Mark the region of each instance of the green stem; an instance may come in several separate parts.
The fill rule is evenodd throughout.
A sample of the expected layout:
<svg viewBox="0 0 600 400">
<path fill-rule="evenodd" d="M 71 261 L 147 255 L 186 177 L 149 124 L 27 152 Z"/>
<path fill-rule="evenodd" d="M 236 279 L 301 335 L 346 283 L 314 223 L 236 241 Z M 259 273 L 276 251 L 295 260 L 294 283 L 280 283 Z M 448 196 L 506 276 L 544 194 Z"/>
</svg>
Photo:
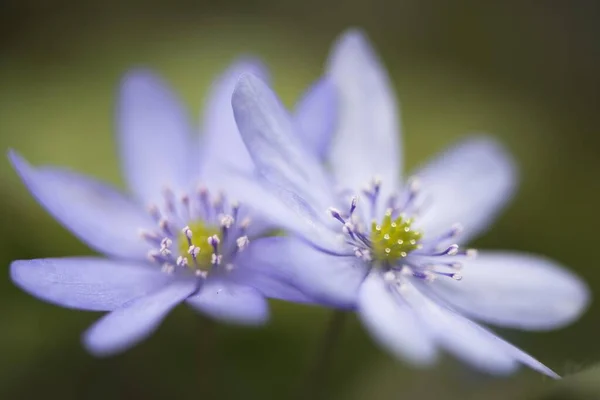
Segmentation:
<svg viewBox="0 0 600 400">
<path fill-rule="evenodd" d="M 200 318 L 200 332 L 197 356 L 199 368 L 198 368 L 199 398 L 208 399 L 216 398 L 215 387 L 214 383 L 216 378 L 215 373 L 218 369 L 217 365 L 216 338 L 215 332 L 216 324 L 212 319 L 206 318 Z"/>
<path fill-rule="evenodd" d="M 314 400 L 322 397 L 325 392 L 324 389 L 325 382 L 332 365 L 336 344 L 342 333 L 345 324 L 347 312 L 339 310 L 335 310 L 330 317 L 327 327 L 321 339 L 316 357 L 315 362 L 308 376 L 303 398 L 307 400 Z"/>
</svg>

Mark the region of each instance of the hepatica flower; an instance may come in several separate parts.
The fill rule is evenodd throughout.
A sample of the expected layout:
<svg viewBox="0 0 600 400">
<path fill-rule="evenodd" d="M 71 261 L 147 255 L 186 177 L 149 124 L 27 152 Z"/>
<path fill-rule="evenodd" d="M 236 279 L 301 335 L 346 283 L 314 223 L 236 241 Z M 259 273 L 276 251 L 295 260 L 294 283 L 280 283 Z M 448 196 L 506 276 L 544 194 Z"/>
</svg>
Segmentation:
<svg viewBox="0 0 600 400">
<path fill-rule="evenodd" d="M 336 43 L 329 60 L 326 75 L 339 90 L 339 122 L 330 147 L 321 151 L 330 170 L 323 169 L 318 156 L 304 145 L 302 136 L 272 91 L 256 75 L 243 75 L 235 89 L 232 101 L 237 124 L 266 187 L 297 214 L 287 227 L 300 237 L 267 238 L 256 242 L 251 252 L 263 255 L 272 270 L 324 304 L 355 309 L 365 326 L 379 344 L 394 354 L 418 365 L 430 365 L 442 348 L 478 369 L 495 374 L 507 374 L 524 364 L 555 378 L 555 373 L 525 353 L 500 338 L 472 320 L 508 327 L 536 330 L 557 328 L 575 320 L 588 303 L 588 289 L 582 281 L 550 260 L 537 256 L 513 252 L 479 251 L 462 248 L 465 242 L 486 228 L 512 194 L 516 178 L 512 161 L 500 145 L 488 137 L 473 137 L 439 155 L 436 159 L 405 179 L 400 176 L 401 161 L 397 107 L 386 73 L 363 36 L 357 32 L 348 32 Z"/>
<path fill-rule="evenodd" d="M 245 283 L 242 264 L 255 264 L 246 248 L 252 247 L 251 238 L 270 228 L 270 223 L 251 212 L 258 209 L 246 206 L 251 203 L 269 207 L 268 199 L 251 190 L 252 184 L 233 177 L 227 171 L 252 167 L 251 160 L 238 134 L 231 107 L 231 94 L 240 74 L 246 70 L 261 74 L 261 67 L 252 62 L 241 62 L 230 69 L 217 81 L 209 98 L 204 124 L 203 147 L 194 141 L 182 106 L 162 81 L 147 71 L 133 71 L 123 80 L 118 108 L 118 143 L 125 177 L 132 195 L 126 196 L 105 184 L 68 170 L 50 167 L 34 168 L 15 152 L 9 154 L 11 162 L 32 194 L 57 220 L 95 250 L 105 254 L 108 258 L 80 257 L 14 261 L 11 266 L 11 276 L 14 282 L 26 291 L 46 301 L 74 309 L 109 312 L 84 334 L 84 345 L 93 353 L 103 355 L 121 351 L 148 336 L 176 304 L 184 302 L 198 311 L 221 321 L 251 325 L 264 323 L 268 316 L 267 302 L 258 291 Z M 311 117 L 312 101 L 323 97 L 314 94 L 300 105 L 298 121 Z M 243 190 L 248 203 L 230 201 L 226 189 Z M 269 285 L 269 277 L 255 278 L 263 285 Z M 300 293 L 291 298 L 302 299 Z M 316 94 L 322 93 L 317 84 Z"/>
</svg>

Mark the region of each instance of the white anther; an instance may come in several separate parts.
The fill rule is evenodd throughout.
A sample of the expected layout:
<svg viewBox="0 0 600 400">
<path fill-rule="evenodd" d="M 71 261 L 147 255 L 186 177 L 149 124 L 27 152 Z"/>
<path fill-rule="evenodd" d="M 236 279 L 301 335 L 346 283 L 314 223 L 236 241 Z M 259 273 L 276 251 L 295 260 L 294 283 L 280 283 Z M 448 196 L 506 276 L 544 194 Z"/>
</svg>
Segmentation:
<svg viewBox="0 0 600 400">
<path fill-rule="evenodd" d="M 190 226 L 186 226 L 182 229 L 182 233 L 189 239 L 193 239 L 192 238 L 193 233 L 189 227 Z"/>
<path fill-rule="evenodd" d="M 466 256 L 470 258 L 473 258 L 477 257 L 478 253 L 479 252 L 475 249 L 467 249 L 466 254 Z"/>
<path fill-rule="evenodd" d="M 251 219 L 248 217 L 247 217 L 243 219 L 240 225 L 242 229 L 246 229 L 250 224 L 251 223 Z"/>
<path fill-rule="evenodd" d="M 366 249 L 362 251 L 362 259 L 367 262 L 372 260 L 371 254 L 369 250 Z"/>
<path fill-rule="evenodd" d="M 211 257 L 211 263 L 214 265 L 220 265 L 222 260 L 222 255 L 218 255 L 213 253 Z"/>
<path fill-rule="evenodd" d="M 195 270 L 195 275 L 200 278 L 206 278 L 208 275 L 207 271 L 199 270 Z"/>
<path fill-rule="evenodd" d="M 236 242 L 237 246 L 240 251 L 244 250 L 249 244 L 250 242 L 248 237 L 246 236 L 242 236 L 238 238 L 237 237 Z"/>
<path fill-rule="evenodd" d="M 160 250 L 160 254 L 166 257 L 170 255 L 171 255 L 171 251 L 167 248 L 161 248 Z"/>
<path fill-rule="evenodd" d="M 346 234 L 348 234 L 355 231 L 354 226 L 351 222 L 347 221 L 343 224 L 342 231 Z"/>
<path fill-rule="evenodd" d="M 174 272 L 174 268 L 173 265 L 166 263 L 162 265 L 161 270 L 164 273 L 171 274 Z"/>
<path fill-rule="evenodd" d="M 172 240 L 166 237 L 162 239 L 160 245 L 161 243 L 161 249 L 165 249 L 170 248 L 172 244 Z"/>
<path fill-rule="evenodd" d="M 452 225 L 451 232 L 451 237 L 455 237 L 459 235 L 463 232 L 464 229 L 462 225 L 458 223 Z"/>
<path fill-rule="evenodd" d="M 223 215 L 220 220 L 220 225 L 225 228 L 229 229 L 233 224 L 234 222 L 234 218 L 230 215 Z"/>
<path fill-rule="evenodd" d="M 388 282 L 394 282 L 396 279 L 396 274 L 392 271 L 386 271 L 383 275 L 384 280 Z"/>
<path fill-rule="evenodd" d="M 415 193 L 419 191 L 421 187 L 421 182 L 419 178 L 417 177 L 414 177 L 410 178 L 408 183 L 409 187 L 409 190 L 413 193 Z"/>
<path fill-rule="evenodd" d="M 402 276 L 411 276 L 413 275 L 413 271 L 412 270 L 409 266 L 403 265 L 400 272 Z"/>
<path fill-rule="evenodd" d="M 456 255 L 458 252 L 459 247 L 457 244 L 453 244 L 448 247 L 448 249 L 444 252 L 448 255 Z"/>
<path fill-rule="evenodd" d="M 431 282 L 435 281 L 437 277 L 436 276 L 435 274 L 429 271 L 425 271 L 423 274 L 427 282 Z"/>
<path fill-rule="evenodd" d="M 463 278 L 461 274 L 455 273 L 454 275 L 453 273 L 451 277 L 455 280 L 459 281 Z"/>
<path fill-rule="evenodd" d="M 216 235 L 211 235 L 207 240 L 208 244 L 214 247 L 219 245 L 220 241 L 219 237 Z"/>
<path fill-rule="evenodd" d="M 382 183 L 382 178 L 379 176 L 374 176 L 373 180 L 372 181 L 372 185 L 374 189 L 376 189 L 380 187 Z"/>
<path fill-rule="evenodd" d="M 183 257 L 184 256 L 179 256 L 176 261 L 177 266 L 184 267 L 188 265 L 188 263 L 187 258 Z"/>
<path fill-rule="evenodd" d="M 188 254 L 192 255 L 195 259 L 200 252 L 200 247 L 198 247 L 193 245 L 188 248 Z"/>
<path fill-rule="evenodd" d="M 328 210 L 329 213 L 335 218 L 341 218 L 341 213 L 340 211 L 333 207 L 329 207 Z"/>
</svg>

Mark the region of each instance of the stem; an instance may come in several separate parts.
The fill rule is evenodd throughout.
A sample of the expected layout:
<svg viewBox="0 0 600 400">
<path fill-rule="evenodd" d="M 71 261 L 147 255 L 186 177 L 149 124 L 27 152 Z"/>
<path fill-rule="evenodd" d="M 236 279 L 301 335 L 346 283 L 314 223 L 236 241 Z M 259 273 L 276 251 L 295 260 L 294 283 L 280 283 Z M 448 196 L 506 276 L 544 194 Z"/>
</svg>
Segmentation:
<svg viewBox="0 0 600 400">
<path fill-rule="evenodd" d="M 343 330 L 345 324 L 347 312 L 339 310 L 335 310 L 330 317 L 327 327 L 321 339 L 316 357 L 315 362 L 308 376 L 306 387 L 304 393 L 304 399 L 309 400 L 319 399 L 324 393 L 324 385 L 333 361 L 335 346 Z"/>
<path fill-rule="evenodd" d="M 198 394 L 200 398 L 209 399 L 215 398 L 216 393 L 214 391 L 215 387 L 214 383 L 216 378 L 215 373 L 217 369 L 217 354 L 216 349 L 215 322 L 209 318 L 200 318 L 200 335 L 197 355 L 198 359 L 198 377 L 199 389 Z"/>
</svg>

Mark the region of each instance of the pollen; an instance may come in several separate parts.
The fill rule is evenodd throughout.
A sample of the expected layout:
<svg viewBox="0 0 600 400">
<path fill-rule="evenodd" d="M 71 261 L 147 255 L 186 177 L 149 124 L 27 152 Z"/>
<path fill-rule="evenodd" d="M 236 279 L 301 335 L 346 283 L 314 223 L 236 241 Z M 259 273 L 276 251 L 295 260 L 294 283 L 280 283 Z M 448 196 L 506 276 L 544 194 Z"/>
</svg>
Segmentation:
<svg viewBox="0 0 600 400">
<path fill-rule="evenodd" d="M 389 263 L 394 263 L 403 258 L 407 257 L 409 253 L 420 248 L 419 242 L 422 237 L 422 233 L 411 228 L 413 220 L 405 217 L 401 215 L 394 219 L 390 210 L 385 215 L 381 223 L 373 222 L 370 236 L 372 257 L 376 260 L 385 261 Z"/>
<path fill-rule="evenodd" d="M 213 263 L 213 256 L 215 253 L 215 247 L 219 247 L 219 235 L 221 231 L 219 227 L 207 225 L 202 220 L 196 220 L 181 230 L 177 239 L 179 254 L 181 254 L 181 260 L 178 261 L 178 264 L 187 266 L 192 269 L 204 271 L 209 271 Z"/>
</svg>

